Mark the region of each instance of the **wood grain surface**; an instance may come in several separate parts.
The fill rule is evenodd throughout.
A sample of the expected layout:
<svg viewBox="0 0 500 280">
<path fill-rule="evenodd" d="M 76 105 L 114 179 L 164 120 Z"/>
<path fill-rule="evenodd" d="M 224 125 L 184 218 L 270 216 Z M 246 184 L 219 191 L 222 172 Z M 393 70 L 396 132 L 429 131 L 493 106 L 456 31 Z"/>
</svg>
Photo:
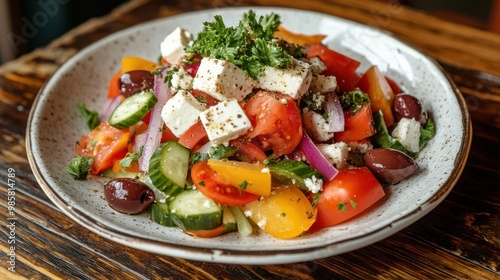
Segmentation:
<svg viewBox="0 0 500 280">
<path fill-rule="evenodd" d="M 385 1 L 318 0 L 302 1 L 276 0 L 240 0 L 186 1 L 134 0 L 126 3 L 106 16 L 89 20 L 46 46 L 0 66 L 0 186 L 1 252 L 0 279 L 370 279 L 374 278 L 417 279 L 500 279 L 500 175 L 498 159 L 500 152 L 500 35 L 449 22 Z M 249 6 L 253 5 L 279 6 L 319 11 L 378 27 L 393 33 L 414 45 L 438 61 L 457 85 L 466 100 L 473 124 L 474 135 L 468 161 L 461 177 L 449 196 L 433 211 L 417 222 L 396 234 L 378 243 L 349 253 L 318 260 L 292 264 L 263 266 L 219 264 L 185 260 L 145 252 L 117 244 L 91 232 L 80 226 L 55 207 L 36 182 L 27 160 L 25 145 L 26 122 L 33 101 L 40 87 L 61 64 L 84 47 L 112 33 L 145 21 L 190 11 L 229 6 Z M 9 174 L 15 174 L 15 248 L 16 260 L 15 273 L 8 270 L 11 231 L 7 226 L 9 222 L 7 182 Z"/>
</svg>

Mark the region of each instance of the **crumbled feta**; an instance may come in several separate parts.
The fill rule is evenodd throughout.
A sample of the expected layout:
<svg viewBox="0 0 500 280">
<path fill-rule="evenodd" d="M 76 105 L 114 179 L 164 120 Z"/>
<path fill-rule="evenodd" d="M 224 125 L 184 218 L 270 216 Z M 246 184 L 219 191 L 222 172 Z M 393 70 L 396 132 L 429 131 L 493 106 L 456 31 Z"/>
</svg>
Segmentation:
<svg viewBox="0 0 500 280">
<path fill-rule="evenodd" d="M 177 137 L 179 137 L 183 134 L 193 125 L 198 121 L 200 113 L 206 110 L 205 105 L 200 102 L 189 92 L 181 90 L 168 100 L 162 109 L 161 116 L 166 125 L 173 133 Z"/>
<path fill-rule="evenodd" d="M 313 75 L 312 77 L 311 84 L 309 90 L 310 91 L 314 93 L 325 93 L 335 91 L 337 87 L 337 81 L 335 76 Z"/>
<path fill-rule="evenodd" d="M 317 177 L 313 175 L 311 178 L 308 178 L 304 179 L 305 184 L 309 191 L 310 191 L 313 193 L 317 193 L 320 191 L 322 191 L 323 184 L 323 180 L 321 179 L 315 178 Z"/>
<path fill-rule="evenodd" d="M 183 67 L 179 68 L 177 72 L 173 73 L 171 80 L 171 89 L 173 93 L 175 93 L 180 90 L 184 90 L 189 91 L 192 89 L 193 83 L 193 78 Z"/>
<path fill-rule="evenodd" d="M 252 212 L 251 210 L 246 210 L 245 212 L 244 210 L 244 215 L 247 217 L 251 217 L 253 213 Z"/>
<path fill-rule="evenodd" d="M 173 65 L 178 64 L 179 62 L 185 54 L 184 48 L 189 45 L 190 42 L 193 41 L 193 36 L 187 31 L 179 27 L 177 27 L 173 32 L 166 36 L 166 37 L 160 45 L 161 54 L 164 59 L 169 63 Z"/>
<path fill-rule="evenodd" d="M 254 85 L 254 81 L 251 78 L 247 77 L 243 70 L 228 61 L 208 57 L 204 57 L 201 61 L 199 68 L 193 82 L 193 89 L 199 90 L 207 93 L 219 100 L 225 100 L 234 98 L 239 101 L 243 100 L 252 90 Z"/>
<path fill-rule="evenodd" d="M 392 132 L 391 135 L 403 145 L 407 149 L 411 152 L 418 152 L 419 150 L 420 132 L 421 126 L 420 122 L 412 118 L 413 119 L 406 118 L 402 118 L 398 123 Z"/>
<path fill-rule="evenodd" d="M 334 136 L 335 133 L 329 132 L 329 127 L 328 123 L 322 115 L 312 110 L 305 108 L 304 107 L 302 116 L 304 129 L 316 140 L 322 142 L 326 141 L 330 139 Z"/>
<path fill-rule="evenodd" d="M 319 150 L 325 157 L 330 164 L 339 169 L 343 168 L 346 164 L 347 159 L 349 154 L 349 148 L 346 142 L 338 142 L 333 144 L 318 144 L 317 146 Z"/>
<path fill-rule="evenodd" d="M 264 74 L 258 78 L 258 87 L 267 90 L 281 92 L 290 96 L 295 99 L 300 98 L 309 88 L 311 81 L 311 68 L 309 64 L 296 59 L 293 59 L 292 63 L 288 69 L 280 69 L 268 66 L 264 68 Z"/>
<path fill-rule="evenodd" d="M 262 173 L 269 173 L 270 171 L 271 170 L 267 167 L 266 167 L 262 169 L 261 172 Z"/>
<path fill-rule="evenodd" d="M 208 108 L 208 109 L 200 114 L 200 118 L 210 140 L 214 146 L 220 145 L 230 140 L 234 139 L 247 132 L 252 126 L 250 121 L 236 99 L 220 101 L 218 104 Z"/>
<path fill-rule="evenodd" d="M 354 142 L 349 142 L 348 144 L 350 152 L 361 154 L 365 154 L 369 151 L 373 149 L 373 145 L 368 141 L 358 141 Z"/>
<path fill-rule="evenodd" d="M 319 57 L 314 57 L 309 59 L 309 63 L 311 66 L 311 70 L 313 74 L 320 74 L 326 70 L 327 68 L 325 64 L 323 62 Z"/>
</svg>

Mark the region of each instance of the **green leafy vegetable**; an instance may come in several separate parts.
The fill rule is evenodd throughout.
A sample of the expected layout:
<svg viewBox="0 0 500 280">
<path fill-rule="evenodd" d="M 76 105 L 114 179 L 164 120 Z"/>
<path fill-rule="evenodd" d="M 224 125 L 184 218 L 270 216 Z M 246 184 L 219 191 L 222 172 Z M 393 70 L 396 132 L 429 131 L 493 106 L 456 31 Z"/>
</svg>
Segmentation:
<svg viewBox="0 0 500 280">
<path fill-rule="evenodd" d="M 209 57 L 226 60 L 242 68 L 245 73 L 252 78 L 256 78 L 262 75 L 265 66 L 271 66 L 277 68 L 287 68 L 291 64 L 292 58 L 278 43 L 279 41 L 272 36 L 281 23 L 278 15 L 273 13 L 265 16 L 261 16 L 257 19 L 254 11 L 250 10 L 249 12 L 244 14 L 237 27 L 227 27 L 220 15 L 216 15 L 213 22 L 205 22 L 203 31 L 197 34 L 197 38 L 191 46 L 186 47 L 186 51 L 190 53 L 200 54 L 204 57 Z"/>
<path fill-rule="evenodd" d="M 378 145 L 383 148 L 390 148 L 398 150 L 414 158 L 419 154 L 408 151 L 399 141 L 398 141 L 390 135 L 384 121 L 383 114 L 381 109 L 373 114 L 373 117 L 375 125 L 376 133 L 373 138 Z"/>
<path fill-rule="evenodd" d="M 424 127 L 420 130 L 419 149 L 422 150 L 426 145 L 428 141 L 434 137 L 435 133 L 435 125 L 433 121 L 429 118 L 426 123 Z"/>
<path fill-rule="evenodd" d="M 342 202 L 337 205 L 337 210 L 343 212 L 347 212 L 347 206 L 346 208 L 347 202 Z"/>
<path fill-rule="evenodd" d="M 73 158 L 68 167 L 68 172 L 74 179 L 79 180 L 85 180 L 88 174 L 92 169 L 93 159 L 92 157 L 85 157 L 81 155 L 78 155 Z"/>
<path fill-rule="evenodd" d="M 98 114 L 96 111 L 87 109 L 84 103 L 83 102 L 79 102 L 76 106 L 79 111 L 81 114 L 86 120 L 87 125 L 90 130 L 92 130 L 97 127 L 100 123 L 100 119 Z"/>
<path fill-rule="evenodd" d="M 347 94 L 340 95 L 339 100 L 343 109 L 345 110 L 350 109 L 352 114 L 354 114 L 363 107 L 363 105 L 370 102 L 368 95 L 366 94 L 358 88 L 357 88 L 352 91 L 345 93 Z"/>
</svg>

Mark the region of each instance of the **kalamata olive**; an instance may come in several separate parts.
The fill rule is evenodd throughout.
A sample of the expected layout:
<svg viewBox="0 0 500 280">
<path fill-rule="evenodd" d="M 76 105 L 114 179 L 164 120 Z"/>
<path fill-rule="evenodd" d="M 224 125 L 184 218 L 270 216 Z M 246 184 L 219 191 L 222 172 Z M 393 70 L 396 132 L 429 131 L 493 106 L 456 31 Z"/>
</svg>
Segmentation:
<svg viewBox="0 0 500 280">
<path fill-rule="evenodd" d="M 413 159 L 404 153 L 395 149 L 381 148 L 377 148 L 367 152 L 364 156 L 365 165 L 369 168 L 380 181 L 386 183 L 396 183 L 406 178 L 415 172 L 418 168 L 418 166 Z"/>
<path fill-rule="evenodd" d="M 123 96 L 127 97 L 136 93 L 147 90 L 152 90 L 154 86 L 154 76 L 151 72 L 144 70 L 134 70 L 122 74 L 118 80 L 119 86 L 120 91 Z"/>
<path fill-rule="evenodd" d="M 116 178 L 110 180 L 104 184 L 104 196 L 110 207 L 120 212 L 128 214 L 137 214 L 147 209 L 155 200 L 155 194 L 146 184 L 138 180 L 129 178 Z"/>
<path fill-rule="evenodd" d="M 409 119 L 413 118 L 418 121 L 423 125 L 425 125 L 427 118 L 427 112 L 423 107 L 421 101 L 416 97 L 410 94 L 399 94 L 395 96 L 393 105 L 396 121 L 398 121 L 402 118 L 409 118 Z"/>
</svg>

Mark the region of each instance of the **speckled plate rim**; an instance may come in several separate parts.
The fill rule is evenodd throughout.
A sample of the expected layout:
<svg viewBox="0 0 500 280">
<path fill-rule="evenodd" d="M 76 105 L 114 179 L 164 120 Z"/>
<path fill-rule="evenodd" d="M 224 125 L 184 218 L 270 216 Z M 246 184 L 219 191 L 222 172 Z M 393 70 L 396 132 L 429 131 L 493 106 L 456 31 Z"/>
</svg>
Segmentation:
<svg viewBox="0 0 500 280">
<path fill-rule="evenodd" d="M 436 61 L 406 42 L 396 38 L 404 44 L 415 50 L 434 64 L 446 78 L 455 95 L 462 113 L 462 119 L 463 131 L 460 148 L 454 164 L 455 167 L 449 175 L 446 181 L 436 193 L 411 212 L 371 232 L 337 242 L 329 243 L 316 247 L 293 249 L 273 249 L 257 251 L 238 250 L 234 249 L 206 248 L 193 247 L 186 244 L 176 244 L 158 241 L 118 231 L 114 228 L 100 222 L 83 212 L 73 207 L 58 194 L 47 181 L 43 173 L 43 167 L 39 165 L 33 154 L 36 144 L 32 136 L 34 118 L 43 94 L 49 94 L 45 89 L 47 82 L 43 86 L 34 101 L 28 120 L 26 135 L 26 144 L 28 160 L 36 179 L 50 200 L 66 215 L 89 230 L 120 244 L 155 253 L 194 260 L 224 263 L 253 264 L 277 264 L 299 262 L 318 259 L 351 251 L 370 245 L 388 237 L 410 225 L 431 211 L 449 194 L 459 178 L 465 165 L 470 148 L 472 137 L 472 128 L 470 118 L 465 101 L 457 87 Z M 73 56 L 50 77 L 63 72 L 66 67 L 80 58 L 88 48 L 126 32 L 134 30 L 163 19 L 158 19 L 151 22 L 144 23 L 113 34 L 91 45 Z M 238 11 L 252 9 L 256 11 L 273 11 L 278 13 L 282 11 L 290 11 L 301 12 L 293 9 L 273 7 L 241 7 L 237 8 L 226 8 L 218 10 L 234 10 Z M 176 15 L 165 19 L 171 19 L 208 12 L 211 10 L 201 11 Z M 309 11 L 303 11 L 308 13 L 343 21 L 350 21 L 330 15 Z M 385 36 L 395 37 L 389 33 L 384 31 Z"/>
</svg>

